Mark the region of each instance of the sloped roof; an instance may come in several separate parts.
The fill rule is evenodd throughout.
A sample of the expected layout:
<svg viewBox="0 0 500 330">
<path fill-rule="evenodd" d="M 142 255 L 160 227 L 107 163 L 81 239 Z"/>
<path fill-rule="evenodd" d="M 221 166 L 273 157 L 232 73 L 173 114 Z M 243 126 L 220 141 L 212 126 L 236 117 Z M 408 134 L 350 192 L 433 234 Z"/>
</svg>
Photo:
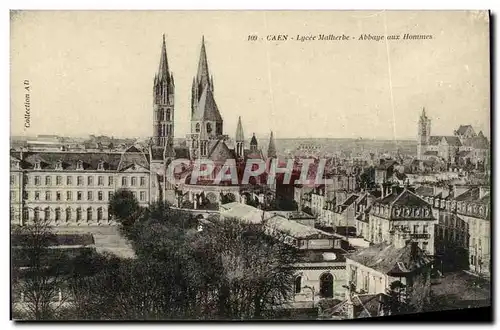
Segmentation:
<svg viewBox="0 0 500 330">
<path fill-rule="evenodd" d="M 220 215 L 226 218 L 234 218 L 248 223 L 255 224 L 259 224 L 262 222 L 263 212 L 262 210 L 256 208 L 249 205 L 237 202 L 230 202 L 232 203 L 222 204 L 221 209 Z M 267 212 L 263 214 L 268 217 Z"/>
<path fill-rule="evenodd" d="M 407 272 L 411 272 L 420 268 L 430 263 L 430 259 L 418 246 L 412 247 L 411 242 L 402 248 L 397 248 L 396 246 L 385 243 L 379 243 L 362 250 L 346 255 L 346 258 L 350 259 L 384 274 Z M 414 248 L 415 254 L 411 253 Z"/>
<path fill-rule="evenodd" d="M 208 154 L 208 158 L 213 161 L 221 161 L 225 162 L 228 159 L 235 159 L 236 157 L 235 153 L 233 149 L 229 149 L 228 147 L 223 140 L 215 140 L 214 144 L 212 145 L 210 150 Z"/>
<path fill-rule="evenodd" d="M 463 135 L 468 131 L 466 130 L 471 129 L 473 130 L 472 126 L 470 125 L 460 125 L 458 129 L 457 130 L 457 134 L 459 135 Z"/>
<path fill-rule="evenodd" d="M 83 170 L 97 170 L 99 163 L 102 161 L 105 170 L 117 170 L 123 153 L 95 152 L 47 152 L 23 152 L 23 161 L 20 166 L 34 167 L 35 162 L 40 161 L 40 165 L 42 169 L 55 169 L 60 160 L 63 169 L 72 170 L 76 170 L 78 162 L 82 161 Z M 14 152 L 10 154 L 16 158 L 20 158 L 20 152 Z"/>
<path fill-rule="evenodd" d="M 216 103 L 211 88 L 210 90 L 209 85 L 205 85 L 199 101 L 195 110 L 192 116 L 192 121 L 202 121 L 204 120 L 209 121 L 222 122 L 223 121 Z"/>
<path fill-rule="evenodd" d="M 458 201 L 472 202 L 477 201 L 479 200 L 480 192 L 480 188 L 478 187 L 471 187 L 471 188 L 456 197 L 455 200 Z"/>
<path fill-rule="evenodd" d="M 143 167 L 149 170 L 149 164 L 146 155 L 135 147 L 131 146 L 126 150 L 123 153 L 121 157 L 120 162 L 117 169 L 119 171 L 123 170 L 133 165 L 138 165 Z"/>
<path fill-rule="evenodd" d="M 420 196 L 433 197 L 434 195 L 434 189 L 433 187 L 425 186 L 420 186 L 415 189 L 415 193 Z"/>
</svg>

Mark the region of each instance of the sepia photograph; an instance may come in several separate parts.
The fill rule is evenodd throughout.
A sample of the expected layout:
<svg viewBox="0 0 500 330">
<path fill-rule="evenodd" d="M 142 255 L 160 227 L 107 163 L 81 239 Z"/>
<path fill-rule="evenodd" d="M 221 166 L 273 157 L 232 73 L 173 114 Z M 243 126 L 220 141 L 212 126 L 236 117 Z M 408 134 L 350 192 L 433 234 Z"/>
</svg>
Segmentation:
<svg viewBox="0 0 500 330">
<path fill-rule="evenodd" d="M 16 321 L 336 321 L 415 320 L 411 315 L 445 317 L 445 312 L 468 312 L 480 321 L 489 317 L 483 312 L 491 307 L 492 238 L 491 212 L 491 113 L 490 12 L 486 10 L 273 11 L 47 10 L 10 10 L 10 319 Z"/>
</svg>

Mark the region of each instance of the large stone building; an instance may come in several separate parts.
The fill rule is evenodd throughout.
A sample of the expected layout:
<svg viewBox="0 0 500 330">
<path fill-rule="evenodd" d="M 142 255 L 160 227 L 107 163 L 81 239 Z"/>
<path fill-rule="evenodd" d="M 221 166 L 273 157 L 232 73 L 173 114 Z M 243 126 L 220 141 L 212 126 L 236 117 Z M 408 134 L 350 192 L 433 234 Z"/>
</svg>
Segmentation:
<svg viewBox="0 0 500 330">
<path fill-rule="evenodd" d="M 454 135 L 450 136 L 435 136 L 431 135 L 431 119 L 427 116 L 424 108 L 418 122 L 417 159 L 421 161 L 429 160 L 435 158 L 440 159 L 450 166 L 456 164 L 460 164 L 464 165 L 471 164 L 476 166 L 481 165 L 486 166 L 489 162 L 489 141 L 483 134 L 481 130 L 477 135 L 471 125 L 461 125 L 458 129 L 454 131 Z"/>
<path fill-rule="evenodd" d="M 153 80 L 153 116 L 152 135 L 147 148 L 143 149 L 132 146 L 121 152 L 95 150 L 91 152 L 87 150 L 70 151 L 58 150 L 11 150 L 11 218 L 13 222 L 22 223 L 26 220 L 41 217 L 49 219 L 58 225 L 78 225 L 113 224 L 108 211 L 108 202 L 113 193 L 120 188 L 126 188 L 132 191 L 143 206 L 159 199 L 181 207 L 185 202 L 192 207 L 217 206 L 223 198 L 240 201 L 242 185 L 229 183 L 213 184 L 214 176 L 228 159 L 233 159 L 242 164 L 249 159 L 265 159 L 254 133 L 247 148 L 240 117 L 234 140 L 224 134 L 222 117 L 215 100 L 213 79 L 210 75 L 204 37 L 202 41 L 197 73 L 193 80 L 191 100 L 191 131 L 187 138 L 187 146 L 174 146 L 175 116 L 175 88 L 174 77 L 168 65 L 166 42 L 163 35 L 159 66 Z M 192 161 L 201 158 L 212 160 L 216 167 L 211 178 L 191 183 L 189 175 L 179 185 L 168 178 L 165 172 L 172 161 L 180 158 Z M 272 133 L 268 150 L 269 157 L 274 158 L 277 153 Z M 187 174 L 192 168 L 192 164 L 187 164 L 183 171 Z"/>
</svg>

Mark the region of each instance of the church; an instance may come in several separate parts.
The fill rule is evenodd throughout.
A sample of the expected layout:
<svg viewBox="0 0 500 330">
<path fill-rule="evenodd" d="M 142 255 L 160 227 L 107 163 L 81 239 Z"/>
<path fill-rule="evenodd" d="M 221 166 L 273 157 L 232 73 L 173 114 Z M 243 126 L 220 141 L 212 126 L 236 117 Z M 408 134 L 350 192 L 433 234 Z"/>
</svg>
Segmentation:
<svg viewBox="0 0 500 330">
<path fill-rule="evenodd" d="M 438 159 L 448 166 L 448 168 L 458 165 L 474 165 L 477 169 L 478 165 L 487 166 L 489 155 L 489 141 L 483 134 L 481 130 L 477 135 L 471 125 L 462 125 L 449 136 L 439 136 L 431 135 L 431 119 L 427 116 L 425 108 L 423 108 L 418 124 L 417 155 L 418 160 L 423 162 L 434 159 Z"/>
<path fill-rule="evenodd" d="M 235 134 L 233 138 L 224 133 L 224 121 L 215 99 L 215 91 L 213 77 L 209 69 L 209 65 L 204 36 L 202 39 L 197 71 L 192 81 L 191 92 L 191 115 L 190 132 L 186 137 L 185 146 L 174 146 L 175 118 L 175 86 L 174 77 L 168 65 L 167 50 L 164 34 L 158 71 L 155 75 L 153 86 L 153 133 L 146 153 L 149 157 L 150 169 L 152 173 L 156 174 L 158 185 L 157 200 L 164 200 L 176 206 L 196 208 L 202 205 L 215 208 L 222 201 L 242 201 L 241 190 L 242 186 L 228 183 L 212 184 L 215 175 L 229 159 L 234 159 L 237 164 L 244 164 L 249 159 L 258 159 L 265 160 L 277 157 L 274 139 L 272 132 L 270 137 L 267 158 L 259 147 L 255 133 L 251 138 L 247 149 L 241 117 L 239 117 Z M 212 173 L 212 177 L 205 180 L 198 180 L 195 184 L 191 184 L 190 175 L 186 175 L 180 184 L 173 184 L 166 179 L 166 169 L 173 160 L 182 158 L 193 161 L 199 159 L 207 159 L 214 162 L 215 169 Z M 192 165 L 183 168 L 183 173 L 176 173 L 180 177 L 192 170 Z M 256 177 L 257 183 L 261 180 L 266 180 L 264 175 L 262 178 Z"/>
</svg>

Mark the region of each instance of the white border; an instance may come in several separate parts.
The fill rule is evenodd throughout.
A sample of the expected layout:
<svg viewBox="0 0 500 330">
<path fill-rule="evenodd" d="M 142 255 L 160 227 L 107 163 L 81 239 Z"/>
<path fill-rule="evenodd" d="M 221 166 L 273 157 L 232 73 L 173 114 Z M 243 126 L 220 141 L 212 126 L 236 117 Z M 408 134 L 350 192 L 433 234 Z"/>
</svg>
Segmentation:
<svg viewBox="0 0 500 330">
<path fill-rule="evenodd" d="M 3 246 L 1 256 L 1 264 L 4 270 L 1 274 L 2 279 L 0 295 L 1 299 L 0 309 L 2 324 L 2 328 L 10 328 L 15 325 L 9 321 L 9 274 L 7 269 L 10 263 L 9 256 L 9 207 L 7 173 L 9 169 L 8 156 L 10 131 L 9 74 L 9 9 L 33 9 L 56 10 L 60 9 L 81 10 L 110 10 L 114 9 L 118 10 L 185 9 L 231 10 L 258 9 L 278 10 L 282 9 L 307 10 L 333 9 L 342 10 L 354 9 L 361 10 L 399 9 L 404 10 L 418 9 L 437 10 L 489 9 L 498 15 L 499 11 L 499 0 L 451 1 L 421 0 L 417 1 L 357 1 L 353 0 L 327 4 L 323 1 L 312 0 L 273 2 L 266 0 L 240 1 L 229 1 L 211 0 L 210 2 L 201 0 L 165 1 L 159 2 L 144 0 L 135 2 L 122 0 L 123 1 L 86 0 L 88 1 L 36 1 L 2 1 L 2 12 L 0 23 L 0 27 L 2 42 L 1 60 L 3 69 L 1 78 L 3 107 L 0 131 L 4 135 L 1 141 L 1 154 L 4 161 L 0 162 L 2 173 L 0 180 L 2 196 L 0 202 L 2 206 L 3 224 L 1 233 Z M 285 326 L 289 329 L 303 329 L 309 325 L 302 323 L 295 325 L 291 324 L 257 324 L 258 328 L 269 327 L 281 327 Z M 199 325 L 205 328 L 217 328 L 223 326 L 232 327 L 236 324 L 210 324 L 204 323 Z M 337 328 L 349 325 L 344 323 L 324 324 L 320 325 Z M 430 328 L 456 327 L 461 325 L 426 325 Z M 371 327 L 386 327 L 390 324 L 365 323 Z M 91 325 L 79 324 L 84 327 L 101 328 L 103 325 L 89 324 Z M 498 250 L 494 247 L 495 255 L 494 266 L 498 265 Z M 499 237 L 498 233 L 500 225 L 495 224 L 495 238 Z M 495 153 L 499 155 L 500 147 L 495 140 Z M 494 205 L 500 205 L 499 201 L 500 197 L 496 196 Z M 131 324 L 127 327 L 140 328 L 138 324 Z M 496 78 L 497 65 L 491 76 Z M 421 325 L 404 324 L 405 327 L 413 327 Z M 496 33 L 494 42 L 498 44 L 498 33 Z M 495 121 L 492 133 L 496 131 L 497 123 Z M 248 324 L 238 326 L 248 327 L 253 326 Z M 494 60 L 498 60 L 498 49 Z M 65 327 L 71 325 L 62 323 L 61 326 Z M 174 323 L 169 325 L 169 327 L 177 327 Z M 356 327 L 362 324 L 354 324 L 350 327 Z M 111 326 L 124 326 L 121 324 L 114 324 Z M 495 166 L 495 174 L 499 165 Z M 496 240 L 492 240 L 495 247 Z M 498 91 L 498 81 L 496 87 Z"/>
</svg>

